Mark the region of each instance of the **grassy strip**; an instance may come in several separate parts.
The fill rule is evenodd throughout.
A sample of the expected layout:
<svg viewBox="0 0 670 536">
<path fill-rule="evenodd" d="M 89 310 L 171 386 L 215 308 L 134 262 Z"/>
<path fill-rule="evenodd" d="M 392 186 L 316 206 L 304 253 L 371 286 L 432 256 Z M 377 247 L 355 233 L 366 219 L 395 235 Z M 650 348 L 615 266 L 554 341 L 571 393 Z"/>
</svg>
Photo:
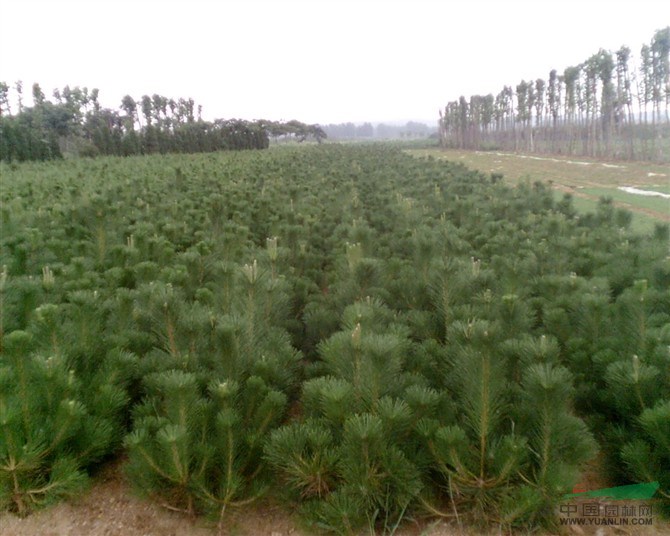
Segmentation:
<svg viewBox="0 0 670 536">
<path fill-rule="evenodd" d="M 659 197 L 654 197 L 635 194 L 630 193 L 616 189 L 610 188 L 581 188 L 577 191 L 591 195 L 600 197 L 605 196 L 611 197 L 615 201 L 629 204 L 633 206 L 655 211 L 664 214 L 670 214 L 670 200 Z"/>
<path fill-rule="evenodd" d="M 670 184 L 656 184 L 658 185 L 638 186 L 636 187 L 642 189 L 644 190 L 653 191 L 669 194 L 670 194 Z"/>
</svg>

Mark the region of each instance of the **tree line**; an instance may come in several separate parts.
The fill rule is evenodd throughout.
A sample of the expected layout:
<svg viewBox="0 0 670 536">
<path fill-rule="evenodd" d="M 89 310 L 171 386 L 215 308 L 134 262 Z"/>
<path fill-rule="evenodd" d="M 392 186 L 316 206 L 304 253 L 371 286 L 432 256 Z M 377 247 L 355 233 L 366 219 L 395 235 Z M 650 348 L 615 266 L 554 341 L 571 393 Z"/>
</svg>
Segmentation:
<svg viewBox="0 0 670 536">
<path fill-rule="evenodd" d="M 352 122 L 324 125 L 323 129 L 330 139 L 369 139 L 373 138 L 382 139 L 401 139 L 424 138 L 428 137 L 435 132 L 435 128 L 419 122 L 410 121 L 403 125 L 400 125 L 380 123 L 376 125 L 366 122 L 358 125 Z"/>
<path fill-rule="evenodd" d="M 656 31 L 650 42 L 641 47 L 639 64 L 635 65 L 631 49 L 624 45 L 615 52 L 602 49 L 577 65 L 567 67 L 562 73 L 552 68 L 547 79 L 522 80 L 515 86 L 504 86 L 498 94 L 463 96 L 449 103 L 440 113 L 439 125 L 441 142 L 444 147 L 467 149 L 494 149 L 629 159 L 665 160 L 669 157 L 668 144 L 670 137 L 670 27 Z"/>
<path fill-rule="evenodd" d="M 23 82 L 17 81 L 12 88 L 5 82 L 0 82 L 0 160 L 9 161 L 43 160 L 61 158 L 65 155 L 86 156 L 110 155 L 123 156 L 151 154 L 208 152 L 222 150 L 263 149 L 269 147 L 270 139 L 294 139 L 300 141 L 311 139 L 321 142 L 327 136 L 318 125 L 309 125 L 296 120 L 281 122 L 263 120 L 219 119 L 208 121 L 202 119 L 202 107 L 192 99 L 173 99 L 158 94 L 144 95 L 138 100 L 129 95 L 124 96 L 118 110 L 102 107 L 99 101 L 99 90 L 68 86 L 53 91 L 53 100 L 48 100 L 39 84 L 35 82 L 32 87 L 33 106 L 25 106 Z M 12 100 L 17 104 L 16 113 L 12 113 Z M 13 88 L 15 99 L 9 98 Z"/>
</svg>

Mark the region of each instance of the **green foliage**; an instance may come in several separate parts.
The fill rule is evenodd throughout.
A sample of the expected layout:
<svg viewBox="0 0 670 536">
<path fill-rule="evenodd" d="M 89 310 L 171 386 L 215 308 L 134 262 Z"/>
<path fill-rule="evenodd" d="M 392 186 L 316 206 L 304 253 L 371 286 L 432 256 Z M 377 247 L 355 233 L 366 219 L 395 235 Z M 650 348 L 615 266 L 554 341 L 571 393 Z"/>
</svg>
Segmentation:
<svg viewBox="0 0 670 536">
<path fill-rule="evenodd" d="M 194 374 L 177 370 L 171 370 L 146 376 L 147 392 L 145 401 L 135 409 L 133 432 L 125 439 L 130 458 L 128 472 L 135 486 L 143 492 L 169 507 L 191 513 L 199 512 L 223 514 L 227 508 L 236 506 L 264 491 L 259 477 L 261 444 L 265 434 L 283 417 L 287 401 L 286 396 L 280 392 L 269 388 L 259 377 L 251 376 L 242 385 L 232 380 L 212 381 L 204 393 Z"/>
<path fill-rule="evenodd" d="M 457 321 L 450 328 L 448 338 L 455 349 L 445 382 L 450 388 L 441 392 L 425 385 L 425 380 L 409 373 L 404 358 L 412 344 L 395 334 L 403 331 L 386 308 L 373 302 L 360 302 L 344 310 L 344 324 L 348 329 L 333 335 L 319 347 L 326 375 L 304 383 L 302 403 L 307 421 L 291 424 L 273 433 L 264 453 L 292 500 L 306 502 L 303 512 L 315 524 L 344 534 L 367 522 L 389 532 L 404 517 L 420 507 L 435 512 L 429 497 L 446 493 L 455 511 L 475 522 L 530 526 L 551 523 L 555 504 L 576 480 L 579 464 L 590 459 L 595 450 L 594 440 L 583 422 L 571 414 L 568 404 L 572 390 L 572 378 L 567 369 L 550 364 L 529 364 L 516 390 L 503 361 L 492 356 L 496 341 L 494 326 L 482 321 L 467 324 Z M 517 345 L 534 357 L 526 358 L 535 363 L 555 354 L 556 348 L 542 338 L 535 349 L 531 340 Z M 524 504 L 515 499 L 518 493 L 526 494 Z M 520 410 L 513 410 L 511 402 L 517 397 Z"/>
<path fill-rule="evenodd" d="M 412 380 L 403 374 L 403 357 L 409 346 L 402 329 L 393 325 L 391 312 L 378 302 L 367 300 L 348 307 L 343 314 L 344 330 L 336 333 L 319 346 L 325 376 L 306 381 L 303 388 L 302 404 L 307 418 L 304 422 L 287 425 L 273 433 L 265 449 L 265 455 L 282 482 L 289 487 L 289 494 L 293 499 L 305 501 L 303 512 L 317 526 L 342 533 L 349 533 L 365 522 L 373 526 L 380 522 L 386 531 L 399 523 L 423 486 L 419 469 L 408 454 L 412 447 L 408 442 L 412 412 L 409 405 L 398 397 Z"/>
<path fill-rule="evenodd" d="M 664 499 L 666 510 L 670 504 L 670 484 L 668 470 L 670 466 L 670 402 L 666 400 L 661 400 L 653 407 L 645 409 L 639 417 L 639 425 L 640 431 L 639 438 L 623 446 L 621 453 L 621 457 L 632 477 L 646 482 L 659 481 L 660 485 L 660 495 Z"/>
<path fill-rule="evenodd" d="M 666 260 L 657 238 L 637 236 L 603 203 L 599 214 L 579 218 L 543 184 L 521 184 L 517 189 L 448 161 L 416 160 L 389 146 L 334 146 L 278 147 L 268 151 L 115 159 L 105 158 L 0 166 L 3 234 L 0 238 L 0 413 L 8 433 L 0 437 L 3 507 L 24 513 L 77 487 L 90 469 L 123 446 L 129 457 L 128 471 L 135 486 L 167 507 L 219 517 L 268 491 L 286 498 L 316 528 L 348 534 L 364 528 L 390 533 L 411 516 L 434 515 L 505 529 L 552 527 L 559 498 L 576 482 L 581 466 L 594 452 L 596 436 L 613 484 L 654 479 L 667 495 L 666 408 L 670 393 L 670 304 Z M 154 129 L 158 120 L 151 97 L 146 107 Z"/>
<path fill-rule="evenodd" d="M 126 397 L 112 377 L 88 377 L 91 382 L 81 382 L 86 375 L 77 373 L 69 367 L 65 356 L 56 354 L 49 355 L 36 350 L 34 337 L 23 331 L 14 331 L 5 337 L 3 353 L 0 359 L 0 475 L 0 506 L 24 516 L 35 508 L 50 503 L 59 498 L 79 493 L 87 480 L 86 469 L 110 452 L 116 446 L 119 436 L 121 411 L 126 407 Z"/>
<path fill-rule="evenodd" d="M 421 431 L 441 478 L 438 482 L 449 498 L 454 511 L 476 523 L 495 523 L 511 526 L 547 525 L 553 521 L 553 512 L 558 501 L 576 480 L 579 465 L 593 457 L 595 444 L 590 433 L 581 420 L 572 415 L 568 403 L 572 390 L 572 378 L 568 370 L 545 361 L 551 355 L 550 346 L 542 339 L 537 346 L 529 340 L 512 344 L 511 340 L 505 345 L 527 355 L 520 380 L 516 380 L 517 368 L 508 366 L 494 351 L 498 345 L 494 326 L 482 321 L 467 324 L 457 321 L 452 324 L 448 338 L 455 345 L 451 373 L 447 380 L 461 412 L 455 422 L 438 427 L 422 425 Z"/>
</svg>

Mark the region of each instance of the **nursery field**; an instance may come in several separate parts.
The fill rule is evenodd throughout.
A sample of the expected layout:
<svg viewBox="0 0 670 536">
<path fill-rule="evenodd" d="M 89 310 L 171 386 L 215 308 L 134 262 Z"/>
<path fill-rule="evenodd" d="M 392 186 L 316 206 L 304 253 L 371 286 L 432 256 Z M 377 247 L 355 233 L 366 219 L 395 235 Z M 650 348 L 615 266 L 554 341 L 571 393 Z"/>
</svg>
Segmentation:
<svg viewBox="0 0 670 536">
<path fill-rule="evenodd" d="M 0 519 L 19 535 L 47 506 L 60 513 L 83 503 L 91 516 L 75 529 L 94 533 L 153 534 L 154 527 L 185 534 L 225 533 L 456 534 L 509 531 L 560 530 L 565 497 L 576 485 L 601 487 L 658 481 L 653 506 L 656 534 L 670 508 L 670 227 L 653 204 L 643 207 L 652 223 L 639 228 L 634 214 L 614 199 L 576 208 L 578 196 L 557 194 L 542 176 L 524 178 L 488 169 L 484 173 L 428 154 L 419 159 L 391 145 L 323 145 L 254 151 L 0 164 Z M 110 511 L 134 512 L 117 518 L 118 528 L 101 526 L 106 513 L 83 494 L 92 480 L 94 497 L 110 495 Z M 596 196 L 604 186 L 595 180 L 585 186 Z M 122 497 L 128 487 L 141 499 Z"/>
</svg>

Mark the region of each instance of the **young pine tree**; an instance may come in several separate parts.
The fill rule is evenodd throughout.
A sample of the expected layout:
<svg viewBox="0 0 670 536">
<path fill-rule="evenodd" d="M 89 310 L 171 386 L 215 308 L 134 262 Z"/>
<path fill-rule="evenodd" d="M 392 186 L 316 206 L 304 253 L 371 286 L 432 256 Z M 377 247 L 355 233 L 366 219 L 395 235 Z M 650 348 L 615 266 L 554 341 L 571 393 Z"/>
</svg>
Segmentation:
<svg viewBox="0 0 670 536">
<path fill-rule="evenodd" d="M 196 301 L 188 301 L 181 289 L 161 283 L 141 288 L 137 319 L 155 333 L 156 348 L 145 357 L 144 401 L 133 412 L 133 431 L 125 438 L 130 460 L 128 471 L 132 482 L 141 492 L 156 499 L 165 507 L 193 514 L 200 513 L 218 517 L 222 527 L 226 511 L 254 500 L 268 487 L 261 445 L 266 437 L 284 419 L 288 406 L 288 394 L 294 387 L 297 360 L 301 357 L 290 345 L 288 333 L 274 325 L 274 318 L 281 303 L 280 292 L 266 271 L 255 262 L 223 273 L 222 297 L 205 290 L 195 291 Z"/>
<path fill-rule="evenodd" d="M 418 419 L 417 409 L 402 398 L 419 400 L 426 389 L 404 370 L 404 363 L 410 344 L 406 337 L 407 328 L 395 324 L 392 312 L 374 300 L 364 300 L 346 308 L 343 317 L 343 331 L 337 332 L 321 344 L 319 350 L 325 375 L 308 381 L 303 386 L 302 403 L 304 420 L 283 427 L 272 433 L 265 449 L 265 457 L 272 466 L 288 497 L 302 503 L 301 512 L 318 527 L 342 534 L 351 534 L 364 525 L 392 533 L 413 505 L 423 486 L 420 469 L 412 454 L 418 448 L 411 434 L 411 423 Z"/>
<path fill-rule="evenodd" d="M 87 469 L 118 445 L 121 427 L 120 415 L 126 404 L 125 392 L 114 379 L 113 369 L 103 364 L 97 381 L 77 374 L 64 354 L 37 351 L 35 339 L 32 334 L 22 331 L 14 331 L 5 337 L 3 352 L 0 356 L 0 510 L 8 509 L 24 516 L 35 508 L 80 491 L 87 481 Z M 44 306 L 44 322 L 54 322 L 52 308 Z"/>
</svg>

